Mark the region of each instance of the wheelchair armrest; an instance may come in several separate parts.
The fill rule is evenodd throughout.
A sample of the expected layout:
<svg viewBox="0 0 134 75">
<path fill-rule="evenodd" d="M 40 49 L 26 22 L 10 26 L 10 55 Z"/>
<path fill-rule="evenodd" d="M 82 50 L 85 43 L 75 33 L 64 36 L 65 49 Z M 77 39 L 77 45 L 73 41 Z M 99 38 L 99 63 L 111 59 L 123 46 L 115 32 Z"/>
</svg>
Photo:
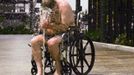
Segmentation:
<svg viewBox="0 0 134 75">
<path fill-rule="evenodd" d="M 69 29 L 67 30 L 71 31 L 69 30 L 73 31 L 78 30 L 79 27 L 77 26 L 69 26 Z"/>
</svg>

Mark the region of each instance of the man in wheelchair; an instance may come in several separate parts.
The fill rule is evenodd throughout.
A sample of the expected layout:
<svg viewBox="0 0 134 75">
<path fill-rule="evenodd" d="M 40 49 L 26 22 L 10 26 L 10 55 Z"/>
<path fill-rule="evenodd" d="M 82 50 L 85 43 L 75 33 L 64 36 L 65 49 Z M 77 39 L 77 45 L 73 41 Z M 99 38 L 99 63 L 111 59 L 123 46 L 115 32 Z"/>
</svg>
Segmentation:
<svg viewBox="0 0 134 75">
<path fill-rule="evenodd" d="M 50 37 L 49 39 L 45 38 L 42 34 L 36 36 L 31 40 L 32 54 L 37 66 L 37 75 L 43 75 L 42 60 L 41 49 L 41 45 L 42 47 L 43 43 L 47 44 L 48 48 L 49 51 L 53 59 L 55 60 L 56 70 L 54 73 L 54 75 L 61 75 L 61 66 L 60 62 L 59 47 L 59 43 L 60 43 L 62 39 L 61 34 L 67 30 L 70 25 L 73 25 L 74 21 L 74 14 L 71 7 L 67 1 L 68 0 L 42 0 L 42 6 L 44 9 L 42 10 L 45 10 L 45 8 L 50 8 L 52 10 L 50 15 L 46 20 L 45 15 L 46 14 L 41 14 L 40 16 L 40 20 L 39 25 L 41 30 L 44 31 L 45 31 L 45 35 L 51 36 Z"/>
</svg>

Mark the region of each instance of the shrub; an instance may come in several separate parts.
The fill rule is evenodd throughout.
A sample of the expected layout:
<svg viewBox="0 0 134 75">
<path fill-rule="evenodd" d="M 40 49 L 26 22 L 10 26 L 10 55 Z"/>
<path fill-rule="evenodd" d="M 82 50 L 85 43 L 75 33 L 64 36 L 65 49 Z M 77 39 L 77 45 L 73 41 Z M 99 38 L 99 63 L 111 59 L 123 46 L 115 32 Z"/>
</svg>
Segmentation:
<svg viewBox="0 0 134 75">
<path fill-rule="evenodd" d="M 131 40 L 127 38 L 127 34 L 125 33 L 121 33 L 123 34 L 118 34 L 120 35 L 116 38 L 114 43 L 116 44 L 125 45 L 132 46 L 132 40 Z"/>
<path fill-rule="evenodd" d="M 15 27 L 9 26 L 4 28 L 0 28 L 0 34 L 31 34 L 32 33 L 30 29 L 26 28 L 25 25 L 20 25 Z"/>
<path fill-rule="evenodd" d="M 101 34 L 99 30 L 90 30 L 85 33 L 85 34 L 93 40 L 96 41 L 100 41 L 100 36 Z"/>
</svg>

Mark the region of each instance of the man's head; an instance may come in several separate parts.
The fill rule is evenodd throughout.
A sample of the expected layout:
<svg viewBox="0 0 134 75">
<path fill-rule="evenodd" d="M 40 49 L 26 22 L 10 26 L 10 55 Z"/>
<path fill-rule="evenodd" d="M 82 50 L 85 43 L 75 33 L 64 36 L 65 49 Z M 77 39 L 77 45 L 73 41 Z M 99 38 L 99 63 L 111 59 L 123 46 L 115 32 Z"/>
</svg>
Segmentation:
<svg viewBox="0 0 134 75">
<path fill-rule="evenodd" d="M 42 6 L 44 7 L 53 8 L 56 2 L 54 1 L 56 0 L 42 0 Z"/>
</svg>

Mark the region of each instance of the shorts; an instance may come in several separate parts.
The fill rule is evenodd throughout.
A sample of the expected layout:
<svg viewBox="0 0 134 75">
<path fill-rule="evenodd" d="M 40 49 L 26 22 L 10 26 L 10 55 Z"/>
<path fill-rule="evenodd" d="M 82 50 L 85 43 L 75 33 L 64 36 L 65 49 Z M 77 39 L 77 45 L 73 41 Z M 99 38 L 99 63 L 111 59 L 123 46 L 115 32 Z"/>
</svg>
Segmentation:
<svg viewBox="0 0 134 75">
<path fill-rule="evenodd" d="M 58 34 L 53 36 L 49 35 L 45 35 L 45 40 L 47 40 L 47 42 L 50 38 L 54 37 L 59 36 L 62 38 L 62 35 L 65 33 L 60 33 L 62 34 Z"/>
</svg>

